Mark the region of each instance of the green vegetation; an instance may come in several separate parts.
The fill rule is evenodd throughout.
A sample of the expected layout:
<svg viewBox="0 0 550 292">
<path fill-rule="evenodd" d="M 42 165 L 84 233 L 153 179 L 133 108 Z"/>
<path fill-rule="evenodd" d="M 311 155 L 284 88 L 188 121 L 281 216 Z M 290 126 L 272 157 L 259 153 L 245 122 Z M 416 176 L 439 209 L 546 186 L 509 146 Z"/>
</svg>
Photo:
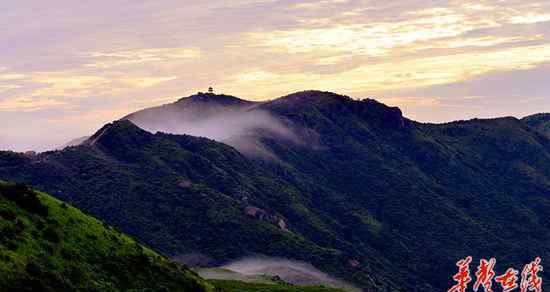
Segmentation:
<svg viewBox="0 0 550 292">
<path fill-rule="evenodd" d="M 0 291 L 191 291 L 195 292 L 204 291 L 230 292 L 237 291 L 341 291 L 325 287 L 306 287 L 272 282 L 265 284 L 210 280 L 207 282 L 188 269 L 167 259 L 119 232 L 111 227 L 50 196 L 31 189 L 25 185 L 0 182 Z"/>
<path fill-rule="evenodd" d="M 90 139 L 94 143 L 31 156 L 8 152 L 0 152 L 0 178 L 20 182 L 28 182 L 90 213 L 168 255 L 200 254 L 209 258 L 208 263 L 214 265 L 252 254 L 282 257 L 308 262 L 327 273 L 358 285 L 368 291 L 445 291 L 451 286 L 457 260 L 471 254 L 475 259 L 497 257 L 497 274 L 509 267 L 520 269 L 535 257 L 550 258 L 550 140 L 531 124 L 514 118 L 462 121 L 444 124 L 421 124 L 404 118 L 398 108 L 391 108 L 372 100 L 359 101 L 326 92 L 303 92 L 257 106 L 301 129 L 307 129 L 300 145 L 266 135 L 262 141 L 277 157 L 276 161 L 248 158 L 227 145 L 202 138 L 146 132 L 125 121 L 110 123 Z"/>
<path fill-rule="evenodd" d="M 101 222 L 84 214 L 77 209 L 47 195 L 30 189 L 26 185 L 0 183 L 0 291 L 147 291 L 209 291 L 213 288 L 194 273 L 180 265 L 172 262 Z"/>
</svg>

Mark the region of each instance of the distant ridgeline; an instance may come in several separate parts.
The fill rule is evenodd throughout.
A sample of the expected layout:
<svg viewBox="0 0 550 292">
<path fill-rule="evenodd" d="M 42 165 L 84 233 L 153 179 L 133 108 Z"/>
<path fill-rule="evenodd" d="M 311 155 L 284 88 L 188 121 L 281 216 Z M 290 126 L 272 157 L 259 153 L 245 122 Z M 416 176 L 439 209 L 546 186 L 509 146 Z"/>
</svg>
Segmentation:
<svg viewBox="0 0 550 292">
<path fill-rule="evenodd" d="M 305 261 L 330 274 L 372 291 L 445 291 L 452 286 L 456 260 L 470 256 L 477 259 L 495 257 L 499 260 L 496 272 L 507 266 L 519 267 L 539 256 L 544 260 L 550 257 L 550 139 L 547 131 L 550 118 L 544 114 L 520 120 L 513 118 L 461 121 L 443 124 L 422 124 L 403 117 L 399 109 L 386 106 L 371 99 L 358 100 L 328 92 L 305 91 L 267 102 L 250 102 L 226 95 L 204 94 L 184 98 L 172 104 L 140 111 L 105 126 L 81 145 L 35 155 L 0 152 L 0 179 L 29 183 L 88 212 L 170 256 L 205 265 L 217 265 L 249 255 L 264 255 Z M 153 134 L 142 129 L 166 132 Z"/>
</svg>

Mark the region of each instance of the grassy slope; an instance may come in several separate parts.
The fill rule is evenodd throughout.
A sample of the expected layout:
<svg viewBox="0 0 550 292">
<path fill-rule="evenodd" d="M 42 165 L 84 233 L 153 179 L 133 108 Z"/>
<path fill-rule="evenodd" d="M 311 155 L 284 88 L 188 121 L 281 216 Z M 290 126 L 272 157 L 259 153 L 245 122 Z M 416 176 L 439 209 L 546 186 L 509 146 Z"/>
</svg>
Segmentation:
<svg viewBox="0 0 550 292">
<path fill-rule="evenodd" d="M 0 291 L 72 291 L 76 290 L 97 291 L 124 291 L 152 289 L 156 291 L 206 291 L 212 287 L 191 271 L 170 261 L 110 227 L 72 207 L 48 195 L 30 190 L 23 186 L 0 183 L 0 282 Z"/>
<path fill-rule="evenodd" d="M 247 283 L 236 281 L 205 281 L 193 272 L 167 259 L 109 226 L 46 194 L 32 190 L 23 185 L 17 185 L 0 182 L 0 291 L 147 291 L 214 291 L 218 292 L 261 291 L 341 291 L 324 287 L 304 287 L 273 283 L 265 284 Z"/>
</svg>

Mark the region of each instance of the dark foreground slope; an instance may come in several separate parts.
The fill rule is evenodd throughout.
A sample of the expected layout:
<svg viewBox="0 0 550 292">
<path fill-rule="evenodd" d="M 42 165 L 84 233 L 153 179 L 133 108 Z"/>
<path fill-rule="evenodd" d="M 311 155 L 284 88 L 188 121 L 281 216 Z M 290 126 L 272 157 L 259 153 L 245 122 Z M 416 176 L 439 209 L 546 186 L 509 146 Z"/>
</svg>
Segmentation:
<svg viewBox="0 0 550 292">
<path fill-rule="evenodd" d="M 498 258 L 497 273 L 501 273 L 509 266 L 520 268 L 537 256 L 550 258 L 550 140 L 525 122 L 512 118 L 464 121 L 438 125 L 416 123 L 403 117 L 400 110 L 369 100 L 358 101 L 336 94 L 312 91 L 290 95 L 268 103 L 258 104 L 254 108 L 270 113 L 301 136 L 301 144 L 260 133 L 255 134 L 276 159 L 248 158 L 227 145 L 196 137 L 148 133 L 125 121 L 107 125 L 84 145 L 32 156 L 6 152 L 0 154 L 0 178 L 30 182 L 86 210 L 170 255 L 185 258 L 210 259 L 210 264 L 217 264 L 247 255 L 260 254 L 306 261 L 331 274 L 343 278 L 369 290 L 444 291 L 452 285 L 451 276 L 456 272 L 455 261 L 466 256 Z"/>
<path fill-rule="evenodd" d="M 34 191 L 22 185 L 0 183 L 0 291 L 127 291 L 131 290 L 142 291 L 149 289 L 156 291 L 212 291 L 212 287 L 194 273 L 178 264 L 172 262 L 101 222 L 84 214 L 72 207 L 45 194 Z"/>
</svg>

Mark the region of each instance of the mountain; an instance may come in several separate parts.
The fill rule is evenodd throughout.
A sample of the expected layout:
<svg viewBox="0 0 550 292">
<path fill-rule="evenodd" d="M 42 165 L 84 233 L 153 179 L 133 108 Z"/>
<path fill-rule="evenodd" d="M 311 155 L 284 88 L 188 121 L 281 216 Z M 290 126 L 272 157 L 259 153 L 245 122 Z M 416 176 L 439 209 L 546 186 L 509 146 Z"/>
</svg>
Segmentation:
<svg viewBox="0 0 550 292">
<path fill-rule="evenodd" d="M 260 142 L 262 137 L 270 137 L 300 143 L 304 142 L 298 137 L 298 133 L 282 120 L 273 115 L 268 111 L 259 108 L 260 102 L 253 102 L 226 95 L 218 95 L 210 93 L 199 93 L 189 97 L 183 98 L 174 103 L 138 111 L 121 119 L 130 121 L 141 128 L 153 133 L 158 131 L 175 134 L 185 134 L 209 138 L 232 146 L 247 156 L 261 157 L 275 159 L 273 153 Z"/>
<path fill-rule="evenodd" d="M 157 291 L 213 291 L 213 287 L 190 270 L 172 262 L 107 225 L 48 195 L 33 190 L 23 185 L 7 184 L 0 181 L 0 230 L 2 235 L 0 239 L 0 291 L 120 291 L 153 289 Z"/>
<path fill-rule="evenodd" d="M 227 139 L 231 135 L 235 134 L 231 129 L 239 126 L 242 115 L 248 109 L 254 108 L 256 103 L 240 99 L 236 97 L 225 95 L 217 95 L 210 93 L 199 93 L 189 97 L 183 98 L 173 103 L 157 107 L 141 110 L 123 117 L 122 120 L 128 120 L 142 128 L 154 133 L 158 131 L 176 134 L 187 134 L 206 137 L 214 137 L 217 141 Z M 230 131 L 220 130 L 221 125 Z"/>
<path fill-rule="evenodd" d="M 220 95 L 208 95 L 204 103 L 207 119 L 199 115 L 191 120 L 215 121 L 212 128 L 221 128 L 224 135 L 208 135 L 211 139 L 185 135 L 185 129 L 201 129 L 164 122 L 164 112 L 139 120 L 144 129 L 153 121 L 165 132 L 176 126 L 178 135 L 147 132 L 134 125 L 132 115 L 103 127 L 83 145 L 31 156 L 12 152 L 0 152 L 0 178 L 31 183 L 115 226 L 164 253 L 188 263 L 217 266 L 244 256 L 263 255 L 305 261 L 331 275 L 353 283 L 369 291 L 444 291 L 453 285 L 452 277 L 456 272 L 456 261 L 470 254 L 476 259 L 494 257 L 498 260 L 496 271 L 501 274 L 508 267 L 521 268 L 537 256 L 550 257 L 550 139 L 524 121 L 513 118 L 461 121 L 442 124 L 425 124 L 406 119 L 399 108 L 389 107 L 371 99 L 357 100 L 329 92 L 307 91 L 260 103 L 237 102 L 237 107 L 231 106 L 231 118 L 248 117 L 226 128 L 223 122 L 227 110 L 208 110 L 210 103 L 217 109 Z M 270 130 L 264 119 L 255 119 L 259 115 L 275 122 L 277 130 Z M 176 102 L 195 106 L 196 96 Z M 236 147 L 227 143 L 243 140 L 247 147 Z M 248 151 L 250 144 L 263 151 Z M 195 112 L 182 105 L 182 112 Z"/>
<path fill-rule="evenodd" d="M 526 117 L 522 119 L 526 124 L 533 128 L 550 137 L 550 113 L 539 113 L 541 114 L 537 114 Z"/>
<path fill-rule="evenodd" d="M 158 123 L 165 124 L 169 121 L 180 122 L 189 122 L 206 119 L 212 116 L 237 111 L 244 108 L 248 108 L 255 105 L 255 102 L 247 101 L 233 96 L 225 95 L 218 95 L 210 93 L 199 93 L 179 100 L 173 103 L 156 107 L 149 108 L 141 110 L 123 117 L 124 120 L 130 120 L 136 124 L 140 124 L 142 121 L 153 124 Z"/>
<path fill-rule="evenodd" d="M 158 131 L 173 133 L 179 132 L 204 136 L 212 133 L 218 137 L 225 134 L 215 130 L 216 125 L 209 126 L 206 122 L 212 122 L 222 124 L 227 124 L 227 120 L 246 109 L 253 107 L 257 103 L 226 95 L 217 95 L 210 93 L 198 93 L 189 97 L 183 98 L 173 103 L 141 110 L 123 117 L 121 120 L 128 120 L 144 129 L 154 133 Z M 91 136 L 84 136 L 72 140 L 60 147 L 59 150 L 72 146 L 77 146 L 89 140 Z M 182 128 L 182 124 L 189 125 Z"/>
</svg>

